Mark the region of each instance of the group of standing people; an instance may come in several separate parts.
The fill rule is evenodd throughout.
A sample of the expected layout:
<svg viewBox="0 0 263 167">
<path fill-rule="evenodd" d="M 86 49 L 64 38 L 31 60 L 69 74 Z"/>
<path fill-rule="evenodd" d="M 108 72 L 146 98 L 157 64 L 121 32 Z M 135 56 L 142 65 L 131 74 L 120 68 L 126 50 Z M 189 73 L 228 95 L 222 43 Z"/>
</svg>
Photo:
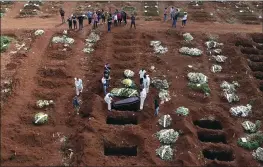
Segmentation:
<svg viewBox="0 0 263 167">
<path fill-rule="evenodd" d="M 170 9 L 170 20 L 172 20 L 172 27 L 176 27 L 176 24 L 180 14 L 180 10 L 176 8 L 172 7 Z M 187 20 L 187 12 L 184 12 L 183 15 L 182 20 L 181 18 L 182 22 L 182 26 L 183 28 L 186 24 Z M 164 22 L 166 22 L 168 18 L 168 10 L 166 7 L 164 10 Z"/>
</svg>

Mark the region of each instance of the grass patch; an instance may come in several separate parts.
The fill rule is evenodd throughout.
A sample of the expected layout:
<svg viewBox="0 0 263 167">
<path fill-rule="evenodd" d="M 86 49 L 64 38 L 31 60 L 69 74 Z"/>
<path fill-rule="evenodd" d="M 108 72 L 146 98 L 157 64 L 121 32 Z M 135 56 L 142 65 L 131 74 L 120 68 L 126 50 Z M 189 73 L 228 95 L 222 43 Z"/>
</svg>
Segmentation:
<svg viewBox="0 0 263 167">
<path fill-rule="evenodd" d="M 211 89 L 210 89 L 208 84 L 207 83 L 201 84 L 199 84 L 189 83 L 188 86 L 189 87 L 194 90 L 198 91 L 202 91 L 204 93 L 209 96 L 211 92 Z"/>
<path fill-rule="evenodd" d="M 0 52 L 5 52 L 9 46 L 9 45 L 11 42 L 11 38 L 6 36 L 0 36 L 1 45 L 0 46 Z"/>
</svg>

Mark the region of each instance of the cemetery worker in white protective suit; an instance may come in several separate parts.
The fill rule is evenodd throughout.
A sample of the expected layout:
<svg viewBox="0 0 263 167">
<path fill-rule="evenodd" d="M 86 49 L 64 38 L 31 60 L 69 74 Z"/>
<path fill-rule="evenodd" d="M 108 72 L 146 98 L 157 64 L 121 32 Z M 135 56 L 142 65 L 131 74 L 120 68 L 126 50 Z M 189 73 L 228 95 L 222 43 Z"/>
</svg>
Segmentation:
<svg viewBox="0 0 263 167">
<path fill-rule="evenodd" d="M 140 81 L 140 85 L 143 85 L 143 81 L 144 75 L 146 72 L 143 68 L 139 71 Z"/>
<path fill-rule="evenodd" d="M 140 110 L 142 110 L 144 105 L 144 102 L 146 98 L 147 92 L 146 94 L 146 90 L 144 87 L 142 90 L 141 88 L 140 97 Z"/>
<path fill-rule="evenodd" d="M 78 97 L 81 92 L 82 94 L 83 88 L 82 80 L 79 78 L 75 78 L 75 84 L 76 90 L 76 94 Z"/>
<path fill-rule="evenodd" d="M 146 93 L 149 93 L 150 79 L 149 75 L 146 75 L 145 73 L 143 81 L 144 87 L 146 89 Z"/>
<path fill-rule="evenodd" d="M 107 93 L 107 82 L 105 77 L 103 75 L 102 79 L 101 79 L 104 92 L 105 96 Z"/>
<path fill-rule="evenodd" d="M 105 101 L 108 105 L 108 111 L 111 111 L 111 108 L 112 96 L 110 93 L 107 93 L 104 99 Z"/>
</svg>

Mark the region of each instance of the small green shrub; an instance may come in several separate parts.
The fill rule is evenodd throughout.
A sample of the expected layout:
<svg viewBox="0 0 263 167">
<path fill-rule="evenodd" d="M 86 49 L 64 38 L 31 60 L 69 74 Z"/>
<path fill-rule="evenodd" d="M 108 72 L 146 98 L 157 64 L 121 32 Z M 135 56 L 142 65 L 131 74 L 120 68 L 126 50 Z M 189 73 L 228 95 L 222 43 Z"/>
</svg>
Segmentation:
<svg viewBox="0 0 263 167">
<path fill-rule="evenodd" d="M 0 46 L 0 51 L 2 52 L 6 51 L 7 47 L 8 48 L 11 41 L 11 38 L 10 38 L 6 36 L 0 36 L 1 45 Z"/>
</svg>

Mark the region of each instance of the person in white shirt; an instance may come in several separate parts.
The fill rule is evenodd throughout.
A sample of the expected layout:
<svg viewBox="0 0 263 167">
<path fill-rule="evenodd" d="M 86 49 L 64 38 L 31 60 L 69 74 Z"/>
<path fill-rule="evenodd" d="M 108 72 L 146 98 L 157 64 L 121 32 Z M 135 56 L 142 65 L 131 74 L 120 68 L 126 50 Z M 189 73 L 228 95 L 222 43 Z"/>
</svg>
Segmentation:
<svg viewBox="0 0 263 167">
<path fill-rule="evenodd" d="M 115 14 L 114 17 L 114 26 L 117 26 L 117 22 L 118 18 L 117 19 L 117 14 Z"/>
<path fill-rule="evenodd" d="M 143 79 L 146 72 L 143 68 L 139 71 L 140 81 L 140 85 L 143 85 Z"/>
<path fill-rule="evenodd" d="M 74 77 L 75 81 L 76 94 L 78 97 L 81 92 L 82 94 L 83 88 L 82 80 L 79 78 L 75 78 Z"/>
<path fill-rule="evenodd" d="M 107 94 L 106 95 L 104 99 L 105 101 L 108 105 L 108 111 L 111 111 L 111 107 L 112 97 L 111 99 L 112 95 L 109 93 Z"/>
<path fill-rule="evenodd" d="M 182 27 L 185 27 L 187 20 L 187 12 L 184 12 L 184 15 L 182 19 Z"/>
<path fill-rule="evenodd" d="M 142 110 L 144 105 L 144 102 L 146 98 L 147 92 L 146 94 L 146 90 L 144 87 L 142 90 L 141 88 L 140 97 L 140 110 Z"/>
<path fill-rule="evenodd" d="M 105 96 L 107 93 L 107 85 L 106 78 L 103 76 L 101 80 L 104 92 Z"/>
<path fill-rule="evenodd" d="M 170 13 L 171 21 L 173 19 L 173 15 L 175 10 L 174 11 L 174 7 L 171 7 L 170 9 Z"/>
<path fill-rule="evenodd" d="M 144 83 L 144 87 L 146 90 L 147 95 L 149 93 L 150 79 L 149 75 L 146 75 L 145 73 L 143 81 Z"/>
</svg>

